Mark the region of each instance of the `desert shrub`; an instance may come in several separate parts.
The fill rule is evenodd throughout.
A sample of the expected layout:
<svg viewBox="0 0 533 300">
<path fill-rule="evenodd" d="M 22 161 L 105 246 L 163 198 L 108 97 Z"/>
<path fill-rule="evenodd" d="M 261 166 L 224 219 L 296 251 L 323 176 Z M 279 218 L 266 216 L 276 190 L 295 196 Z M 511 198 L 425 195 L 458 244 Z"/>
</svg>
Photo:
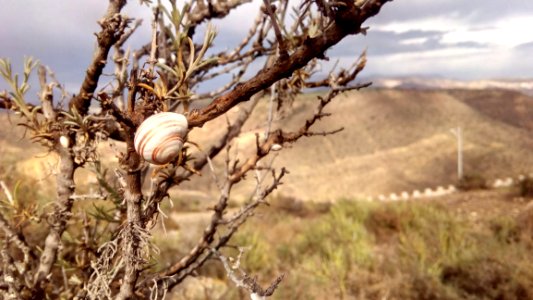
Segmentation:
<svg viewBox="0 0 533 300">
<path fill-rule="evenodd" d="M 128 0 L 111 0 L 97 21 L 99 25 L 93 54 L 87 57 L 86 68 L 79 71 L 83 78 L 77 93 L 69 96 L 50 68 L 27 56 L 21 66 L 13 66 L 8 58 L 0 58 L 0 74 L 5 84 L 0 85 L 0 109 L 18 114 L 28 137 L 58 158 L 53 198 L 25 196 L 32 204 L 23 207 L 22 201 L 7 201 L 10 208 L 6 214 L 0 213 L 0 228 L 4 233 L 0 258 L 2 266 L 1 294 L 10 299 L 128 299 L 135 298 L 163 299 L 170 290 L 194 274 L 215 254 L 225 264 L 224 253 L 236 231 L 283 181 L 288 173 L 283 166 L 273 166 L 274 151 L 279 151 L 305 137 L 334 134 L 340 130 L 314 131 L 320 120 L 331 115 L 323 110 L 341 93 L 364 88 L 371 84 L 353 82 L 366 65 L 366 51 L 345 68 L 334 68 L 327 74 L 319 74 L 326 51 L 350 35 L 361 34 L 364 21 L 378 13 L 387 0 L 326 2 L 304 1 L 299 4 L 285 0 L 272 4 L 267 0 L 252 5 L 253 17 L 246 34 L 221 49 L 217 35 L 235 34 L 224 22 L 234 17 L 233 10 L 251 1 L 218 1 L 205 5 L 204 1 L 161 1 L 141 0 L 138 6 L 152 16 L 152 23 L 126 16 L 123 10 Z M 170 210 L 162 205 L 178 187 L 190 179 L 195 189 L 206 188 L 218 191 L 209 222 L 191 247 L 179 236 L 181 251 L 164 261 L 152 239 L 157 224 Z M 260 242 L 258 235 L 241 235 L 245 242 L 261 249 L 248 252 L 252 269 L 263 270 L 270 244 Z M 292 110 L 298 96 L 311 89 L 317 93 L 315 109 L 303 111 Z M 235 200 L 234 193 L 251 182 L 256 185 L 245 204 Z M 240 136 L 256 130 L 256 141 L 230 155 L 230 149 L 239 149 Z M 178 199 L 176 211 L 199 210 L 201 202 Z M 293 115 L 303 116 L 293 128 L 286 128 L 275 121 Z M 249 294 L 264 295 L 254 281 L 244 282 Z M 270 101 L 268 115 L 255 110 L 269 93 Z M 353 234 L 355 240 L 366 233 L 361 226 L 354 231 L 343 229 L 340 235 Z M 92 203 L 103 200 L 109 202 L 88 212 L 81 200 Z M 44 234 L 37 236 L 34 231 L 24 230 L 29 222 L 37 222 Z M 139 25 L 153 33 L 144 35 L 145 40 L 129 40 L 133 35 L 141 37 Z M 264 118 L 264 130 L 248 123 L 250 119 Z M 206 124 L 217 126 L 222 130 L 199 130 Z M 199 178 L 202 173 L 213 175 L 209 183 Z M 164 269 L 153 271 L 154 257 Z M 218 30 L 209 22 L 217 20 L 223 24 Z M 223 168 L 214 168 L 218 160 L 225 160 Z M 41 86 L 37 92 L 29 86 L 36 82 Z M 335 247 L 325 246 L 325 253 L 336 251 Z M 40 187 L 32 185 L 25 189 L 31 191 Z M 91 188 L 82 179 L 91 179 Z M 239 208 L 232 217 L 230 208 Z M 180 233 L 196 233 L 189 228 Z M 353 257 L 347 251 L 340 256 Z M 224 115 L 226 122 L 217 124 Z M 30 79 L 37 72 L 38 80 Z M 221 82 L 216 87 L 209 82 Z M 22 260 L 16 254 L 24 252 Z M 76 284 L 68 284 L 73 277 Z"/>
<path fill-rule="evenodd" d="M 517 228 L 519 232 L 520 238 L 524 240 L 529 242 L 533 241 L 533 206 L 529 205 L 527 205 L 520 213 L 516 219 Z"/>
<path fill-rule="evenodd" d="M 520 182 L 519 185 L 519 190 L 520 196 L 532 198 L 533 196 L 533 178 L 529 177 Z"/>
<path fill-rule="evenodd" d="M 453 289 L 445 285 L 443 285 L 441 281 L 433 276 L 418 274 L 406 274 L 398 288 L 393 291 L 395 295 L 394 299 L 405 299 L 428 300 L 457 300 L 461 299 L 455 292 Z"/>
<path fill-rule="evenodd" d="M 247 228 L 236 236 L 234 242 L 238 245 L 243 245 L 241 261 L 242 265 L 251 273 L 272 274 L 273 268 L 277 265 L 277 261 L 273 247 L 273 245 L 271 245 L 262 237 L 260 232 Z M 231 251 L 232 257 L 237 257 L 239 252 L 237 251 Z"/>
<path fill-rule="evenodd" d="M 473 227 L 471 221 L 449 211 L 447 206 L 426 202 L 374 203 L 351 201 L 340 201 L 333 204 L 327 212 L 308 214 L 304 217 L 282 210 L 275 204 L 259 210 L 255 218 L 235 236 L 234 243 L 246 248 L 241 260 L 241 266 L 246 270 L 260 275 L 258 281 L 267 285 L 271 279 L 282 273 L 286 275 L 283 283 L 271 299 L 438 299 L 445 300 L 468 299 L 530 299 L 533 294 L 533 257 L 528 243 L 517 237 L 518 226 L 512 217 L 499 217 L 488 221 L 483 230 Z M 225 280 L 225 271 L 216 263 L 210 261 L 199 270 L 198 274 Z M 242 291 L 230 287 L 222 299 L 249 299 L 249 295 Z M 302 203 L 301 211 L 313 211 L 314 204 Z M 238 250 L 226 251 L 226 255 L 236 258 Z"/>
<path fill-rule="evenodd" d="M 392 205 L 383 204 L 370 211 L 366 220 L 365 223 L 366 228 L 374 234 L 378 240 L 383 242 L 388 240 L 393 237 L 399 232 L 401 225 L 402 220 L 400 215 L 397 209 Z"/>
<path fill-rule="evenodd" d="M 372 236 L 365 227 L 364 222 L 368 214 L 368 206 L 359 202 L 342 201 L 332 207 L 331 211 L 314 222 L 308 228 L 301 236 L 296 248 L 302 263 L 304 272 L 311 274 L 318 283 L 329 287 L 336 291 L 339 298 L 344 298 L 347 292 L 351 272 L 357 267 L 368 268 L 373 264 L 372 249 Z"/>
<path fill-rule="evenodd" d="M 516 277 L 513 264 L 489 257 L 477 257 L 470 260 L 454 265 L 444 267 L 441 277 L 443 283 L 455 287 L 459 292 L 462 299 L 532 299 L 533 285 L 525 282 Z"/>
<path fill-rule="evenodd" d="M 438 278 L 444 265 L 452 263 L 475 254 L 476 250 L 476 240 L 470 236 L 465 223 L 448 212 L 444 209 L 435 205 L 421 204 L 410 203 L 412 204 L 399 207 L 398 213 L 401 215 L 401 225 L 399 235 L 398 251 L 400 263 L 407 272 L 417 278 Z"/>
<path fill-rule="evenodd" d="M 486 178 L 479 174 L 465 174 L 458 182 L 458 189 L 465 191 L 473 190 L 486 189 L 487 187 L 487 183 Z"/>
<path fill-rule="evenodd" d="M 305 202 L 299 199 L 292 197 L 278 196 L 273 198 L 270 202 L 271 207 L 275 209 L 278 212 L 283 212 L 290 215 L 299 217 L 303 217 L 316 216 L 328 212 L 331 206 L 331 203 L 325 202 Z"/>
<path fill-rule="evenodd" d="M 520 239 L 520 229 L 515 219 L 511 217 L 507 216 L 502 216 L 504 217 L 499 217 L 491 221 L 489 226 L 493 233 L 496 240 L 502 243 L 507 243 L 518 242 Z"/>
<path fill-rule="evenodd" d="M 340 255 L 350 263 L 367 264 L 370 260 L 371 252 L 369 248 L 371 240 L 371 236 L 364 225 L 368 212 L 368 208 L 357 202 L 342 201 L 334 206 L 329 213 L 320 218 L 310 226 L 303 234 L 300 241 L 297 246 L 298 252 L 303 254 L 307 253 L 312 254 L 316 254 L 325 260 L 333 260 L 340 259 Z M 344 253 L 338 253 L 341 249 Z"/>
</svg>

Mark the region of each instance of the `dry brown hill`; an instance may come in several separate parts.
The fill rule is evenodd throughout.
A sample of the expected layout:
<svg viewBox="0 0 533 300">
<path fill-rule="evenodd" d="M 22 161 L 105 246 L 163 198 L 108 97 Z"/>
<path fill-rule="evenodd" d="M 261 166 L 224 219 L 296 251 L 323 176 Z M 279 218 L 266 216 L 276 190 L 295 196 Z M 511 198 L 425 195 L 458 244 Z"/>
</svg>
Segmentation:
<svg viewBox="0 0 533 300">
<path fill-rule="evenodd" d="M 477 91 L 467 90 L 455 90 L 449 91 L 452 95 L 484 114 L 490 117 L 504 122 L 514 126 L 520 128 L 533 132 L 533 98 L 516 91 L 491 89 L 493 90 L 481 90 Z"/>
<path fill-rule="evenodd" d="M 278 192 L 281 195 L 313 200 L 322 200 L 405 191 L 455 183 L 456 176 L 456 141 L 449 129 L 460 126 L 464 129 L 465 147 L 465 172 L 479 174 L 489 178 L 510 176 L 533 171 L 533 137 L 531 133 L 531 110 L 533 98 L 518 93 L 493 90 L 483 91 L 431 91 L 371 89 L 339 96 L 326 110 L 334 115 L 322 121 L 316 130 L 345 127 L 345 130 L 333 136 L 306 138 L 282 151 L 274 164 L 287 167 L 291 172 Z M 254 149 L 250 147 L 254 141 L 256 132 L 264 132 L 264 124 L 267 117 L 265 103 L 261 103 L 233 149 L 238 149 L 241 156 Z M 19 140 L 21 131 L 11 131 L 2 115 L 0 135 L 0 153 L 12 163 L 14 154 L 26 154 L 27 143 Z M 275 126 L 288 129 L 297 127 L 315 105 L 314 97 L 308 95 L 298 102 L 290 116 L 276 122 Z M 189 138 L 206 146 L 211 138 L 215 138 L 225 130 L 225 117 L 192 132 Z M 187 184 L 187 188 L 201 195 L 206 189 L 215 194 L 211 176 L 205 175 Z M 23 162 L 31 159 L 35 152 L 30 152 L 30 157 L 20 158 L 19 166 L 35 163 Z M 246 188 L 237 189 L 236 196 L 243 196 Z"/>
<path fill-rule="evenodd" d="M 449 129 L 460 126 L 464 129 L 465 147 L 465 172 L 479 174 L 489 178 L 508 176 L 533 170 L 533 157 L 529 154 L 533 146 L 533 138 L 527 130 L 509 124 L 478 109 L 463 99 L 456 97 L 454 91 L 373 90 L 342 95 L 328 108 L 335 116 L 323 120 L 318 129 L 333 129 L 344 126 L 344 131 L 333 136 L 304 139 L 282 152 L 276 164 L 286 166 L 292 172 L 279 193 L 299 198 L 320 200 L 405 191 L 456 183 L 456 141 Z M 304 118 L 306 109 L 315 104 L 311 99 L 307 99 L 298 105 L 291 117 L 278 123 L 282 128 L 293 128 Z M 503 107 L 510 104 L 498 93 L 484 92 L 484 98 Z M 245 144 L 253 142 L 256 131 L 252 130 L 241 137 L 240 148 L 246 148 Z M 249 128 L 255 128 L 267 118 L 263 111 L 257 114 Z M 203 128 L 204 132 L 215 132 L 224 126 L 219 123 Z M 529 101 L 533 101 L 531 97 L 524 97 Z"/>
</svg>

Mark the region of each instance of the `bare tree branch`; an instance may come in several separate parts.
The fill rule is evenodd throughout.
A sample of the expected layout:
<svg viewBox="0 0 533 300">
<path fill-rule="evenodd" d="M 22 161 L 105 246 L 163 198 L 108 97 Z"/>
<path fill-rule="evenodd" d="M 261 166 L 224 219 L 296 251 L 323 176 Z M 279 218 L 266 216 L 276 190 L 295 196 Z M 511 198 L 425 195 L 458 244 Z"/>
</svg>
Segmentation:
<svg viewBox="0 0 533 300">
<path fill-rule="evenodd" d="M 35 259 L 35 255 L 32 253 L 31 249 L 27 243 L 26 244 L 25 238 L 21 233 L 17 233 L 14 229 L 11 228 L 2 214 L 0 214 L 0 229 L 4 232 L 5 236 L 6 242 L 13 243 L 20 249 L 23 254 L 23 261 L 21 265 L 19 270 L 18 270 L 20 274 L 24 276 L 28 276 L 27 272 L 30 265 L 33 261 Z"/>
<path fill-rule="evenodd" d="M 215 118 L 226 112 L 240 102 L 249 100 L 252 95 L 268 87 L 279 79 L 289 77 L 294 71 L 303 67 L 312 59 L 316 57 L 323 57 L 326 50 L 337 43 L 349 34 L 354 34 L 360 32 L 362 23 L 379 12 L 382 5 L 391 0 L 373 0 L 368 2 L 362 10 L 355 6 L 353 2 L 349 1 L 342 1 L 343 5 L 338 8 L 338 12 L 335 16 L 335 22 L 325 30 L 324 34 L 313 38 L 307 38 L 303 45 L 298 48 L 286 59 L 278 58 L 272 67 L 262 70 L 255 76 L 249 80 L 236 86 L 231 92 L 217 98 L 209 105 L 203 109 L 188 117 L 189 128 L 202 126 L 206 122 Z"/>
<path fill-rule="evenodd" d="M 93 59 L 87 70 L 85 78 L 77 95 L 71 101 L 69 105 L 83 115 L 87 114 L 93 94 L 96 89 L 99 79 L 107 62 L 109 50 L 116 43 L 120 40 L 128 24 L 129 20 L 122 17 L 120 14 L 121 9 L 125 6 L 127 0 L 109 0 L 108 9 L 103 19 L 99 22 L 102 29 L 97 35 L 97 42 L 98 46 L 95 51 Z"/>
<path fill-rule="evenodd" d="M 212 250 L 219 250 L 226 245 L 238 229 L 252 214 L 252 210 L 246 207 L 255 207 L 264 201 L 265 198 L 281 184 L 281 180 L 287 172 L 283 169 L 279 175 L 273 174 L 274 178 L 273 182 L 266 188 L 258 193 L 253 201 L 236 215 L 231 223 L 227 224 L 229 226 L 225 232 L 221 234 L 219 238 L 215 240 L 211 240 L 211 244 L 210 248 L 204 247 L 206 240 L 202 238 L 202 245 L 199 247 L 195 247 L 191 253 L 161 274 L 166 274 L 167 277 L 162 277 L 159 279 L 166 283 L 167 287 L 171 288 L 184 280 L 188 276 L 204 264 L 212 255 Z M 218 227 L 224 223 L 224 219 L 218 218 L 215 210 L 211 222 L 206 229 L 205 234 L 208 229 L 214 228 L 216 232 Z M 191 258 L 191 254 L 195 256 L 195 260 L 184 260 Z M 228 199 L 221 197 L 220 200 L 227 202 Z M 223 204 L 219 200 L 217 206 Z M 224 189 L 221 196 L 225 193 Z M 171 270 L 174 272 L 169 272 Z"/>
<path fill-rule="evenodd" d="M 67 149 L 57 145 L 57 150 L 59 154 L 59 169 L 57 175 L 57 199 L 54 210 L 49 217 L 50 230 L 45 240 L 44 247 L 37 270 L 34 277 L 34 286 L 40 290 L 40 286 L 50 273 L 57 256 L 57 252 L 61 242 L 61 237 L 66 228 L 67 224 L 71 216 L 71 210 L 73 203 L 71 196 L 74 192 L 75 187 L 74 178 L 74 172 L 76 167 L 72 153 Z"/>
<path fill-rule="evenodd" d="M 46 73 L 46 69 L 44 66 L 40 65 L 38 69 L 38 74 L 41 87 L 40 101 L 41 99 L 43 113 L 45 118 L 49 120 L 54 120 L 56 117 L 56 113 L 53 106 L 53 96 L 52 89 L 54 86 L 53 82 L 47 86 Z"/>
<path fill-rule="evenodd" d="M 239 0 L 217 1 L 216 2 L 208 0 L 206 4 L 208 5 L 204 4 L 204 0 L 196 1 L 196 6 L 191 12 L 189 17 L 190 25 L 194 26 L 211 19 L 216 18 L 222 18 L 228 15 L 230 11 L 236 8 L 245 3 L 251 2 L 251 0 Z"/>
<path fill-rule="evenodd" d="M 258 284 L 256 278 L 250 276 L 243 271 L 239 266 L 240 262 L 240 258 L 244 250 L 240 249 L 239 256 L 233 266 L 229 265 L 228 258 L 223 255 L 218 251 L 214 249 L 212 249 L 213 254 L 221 261 L 227 273 L 229 278 L 234 282 L 236 286 L 246 289 L 250 294 L 252 300 L 256 300 L 263 299 L 272 295 L 275 291 L 283 279 L 284 275 L 278 276 L 268 288 L 264 289 Z M 243 274 L 241 278 L 236 274 L 236 270 Z"/>
<path fill-rule="evenodd" d="M 288 58 L 288 51 L 286 43 L 282 35 L 281 30 L 275 15 L 274 11 L 276 8 L 275 6 L 271 5 L 270 0 L 263 0 L 265 6 L 265 10 L 270 17 L 271 23 L 274 29 L 274 31 L 278 45 L 278 49 L 280 58 L 282 60 L 284 60 Z"/>
<path fill-rule="evenodd" d="M 20 299 L 21 297 L 19 292 L 21 284 L 15 274 L 16 272 L 13 259 L 8 252 L 9 243 L 6 238 L 6 241 L 0 245 L 0 256 L 2 260 L 3 264 L 2 272 L 3 282 L 7 285 L 8 289 L 4 299 L 8 300 L 13 300 Z"/>
</svg>

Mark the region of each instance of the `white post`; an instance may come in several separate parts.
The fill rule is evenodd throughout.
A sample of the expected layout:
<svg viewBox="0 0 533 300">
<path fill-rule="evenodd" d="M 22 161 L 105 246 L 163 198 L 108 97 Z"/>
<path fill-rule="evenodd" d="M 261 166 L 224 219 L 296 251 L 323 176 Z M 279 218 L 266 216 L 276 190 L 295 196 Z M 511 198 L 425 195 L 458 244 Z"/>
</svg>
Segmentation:
<svg viewBox="0 0 533 300">
<path fill-rule="evenodd" d="M 460 180 L 462 179 L 464 174 L 463 169 L 463 132 L 461 127 L 456 127 L 458 128 L 451 129 L 452 134 L 457 137 L 457 171 L 458 179 Z"/>
<path fill-rule="evenodd" d="M 463 132 L 461 127 L 459 127 L 457 128 L 458 132 L 458 177 L 460 181 L 462 179 L 464 174 L 463 171 Z"/>
</svg>

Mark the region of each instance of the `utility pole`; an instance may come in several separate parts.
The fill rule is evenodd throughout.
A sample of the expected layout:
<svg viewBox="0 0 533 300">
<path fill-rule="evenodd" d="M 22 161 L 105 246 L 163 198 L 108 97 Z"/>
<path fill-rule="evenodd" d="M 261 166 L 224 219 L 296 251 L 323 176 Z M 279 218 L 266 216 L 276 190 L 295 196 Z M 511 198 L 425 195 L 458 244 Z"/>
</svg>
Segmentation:
<svg viewBox="0 0 533 300">
<path fill-rule="evenodd" d="M 452 134 L 457 138 L 457 171 L 458 179 L 460 180 L 462 179 L 464 174 L 463 171 L 463 132 L 461 127 L 459 127 L 451 129 Z"/>
</svg>

